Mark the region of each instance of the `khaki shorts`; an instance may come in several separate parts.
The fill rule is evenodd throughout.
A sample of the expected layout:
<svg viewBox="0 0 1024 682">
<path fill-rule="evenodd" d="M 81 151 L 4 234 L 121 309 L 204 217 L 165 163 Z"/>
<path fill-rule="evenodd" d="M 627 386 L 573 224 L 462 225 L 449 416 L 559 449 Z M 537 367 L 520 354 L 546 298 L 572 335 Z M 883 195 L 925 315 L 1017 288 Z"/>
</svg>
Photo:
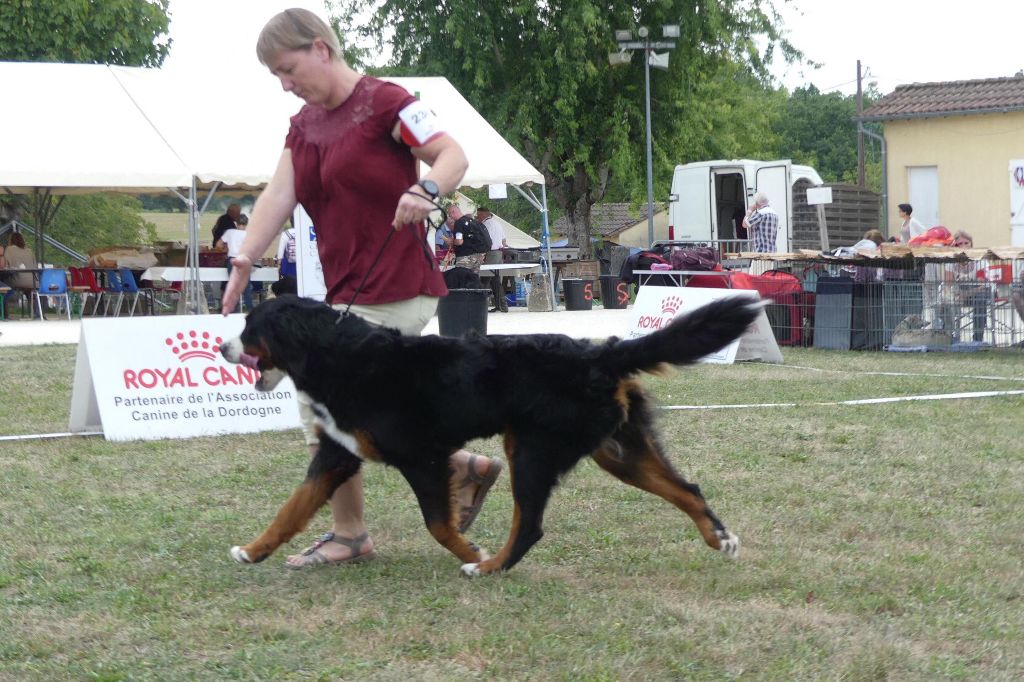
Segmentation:
<svg viewBox="0 0 1024 682">
<path fill-rule="evenodd" d="M 436 311 L 439 298 L 421 295 L 415 298 L 390 303 L 371 305 L 352 305 L 349 311 L 374 325 L 396 329 L 406 336 L 419 336 Z M 314 417 L 311 398 L 302 391 L 297 391 L 297 400 L 304 439 L 307 445 L 316 445 L 319 441 L 314 426 Z M 342 303 L 331 306 L 337 310 L 344 310 L 348 305 Z"/>
</svg>

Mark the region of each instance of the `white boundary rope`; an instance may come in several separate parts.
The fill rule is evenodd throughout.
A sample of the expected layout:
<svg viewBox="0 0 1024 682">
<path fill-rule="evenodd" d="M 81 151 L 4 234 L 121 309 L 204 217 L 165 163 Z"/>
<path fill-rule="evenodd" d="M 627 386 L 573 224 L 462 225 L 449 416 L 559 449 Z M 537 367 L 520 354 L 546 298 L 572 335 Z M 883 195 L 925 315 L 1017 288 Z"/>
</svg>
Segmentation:
<svg viewBox="0 0 1024 682">
<path fill-rule="evenodd" d="M 872 398 L 852 400 L 826 402 L 738 404 L 698 405 L 682 405 L 658 406 L 665 410 L 700 410 L 750 408 L 768 408 L 812 406 L 868 405 L 901 402 L 939 400 L 972 399 L 1008 396 L 1024 395 L 1024 389 L 1007 391 L 990 391 L 891 397 L 887 398 Z"/>
<path fill-rule="evenodd" d="M 0 442 L 6 441 L 36 440 L 88 436 L 102 436 L 104 432 L 65 432 L 61 433 L 37 434 L 4 436 L 0 436 Z"/>
<path fill-rule="evenodd" d="M 912 377 L 941 378 L 954 378 L 974 380 L 982 380 L 1024 382 L 1024 377 L 1007 377 L 983 375 L 958 375 L 931 373 L 910 373 L 900 372 L 866 371 L 831 369 L 827 369 L 795 365 L 771 365 L 775 367 L 782 367 L 792 369 L 799 369 L 816 372 L 827 373 L 859 374 L 873 376 Z"/>
</svg>

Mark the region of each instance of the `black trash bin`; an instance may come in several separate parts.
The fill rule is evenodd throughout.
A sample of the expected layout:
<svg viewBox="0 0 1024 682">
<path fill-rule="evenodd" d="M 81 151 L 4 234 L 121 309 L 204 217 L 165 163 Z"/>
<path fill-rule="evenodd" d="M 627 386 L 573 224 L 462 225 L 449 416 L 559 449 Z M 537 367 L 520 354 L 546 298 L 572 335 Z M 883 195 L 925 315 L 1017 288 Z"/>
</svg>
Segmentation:
<svg viewBox="0 0 1024 682">
<path fill-rule="evenodd" d="M 601 275 L 600 280 L 601 296 L 602 304 L 605 309 L 626 309 L 629 299 L 629 285 L 622 280 L 618 275 Z"/>
<path fill-rule="evenodd" d="M 448 295 L 439 299 L 437 313 L 440 336 L 453 337 L 460 337 L 474 330 L 485 336 L 487 332 L 488 300 L 491 293 L 491 289 L 449 289 Z"/>
<path fill-rule="evenodd" d="M 575 279 L 563 279 L 562 284 L 565 302 L 566 310 L 572 311 L 591 310 L 593 301 L 593 284 L 591 280 Z"/>
</svg>

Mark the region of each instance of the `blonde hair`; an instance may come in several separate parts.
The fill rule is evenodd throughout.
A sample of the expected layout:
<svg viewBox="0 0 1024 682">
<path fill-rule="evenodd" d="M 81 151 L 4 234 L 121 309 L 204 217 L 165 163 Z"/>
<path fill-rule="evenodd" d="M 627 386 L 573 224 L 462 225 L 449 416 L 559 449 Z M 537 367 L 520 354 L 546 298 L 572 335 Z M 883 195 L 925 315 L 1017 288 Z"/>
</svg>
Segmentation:
<svg viewBox="0 0 1024 682">
<path fill-rule="evenodd" d="M 293 8 L 284 11 L 271 18 L 263 28 L 257 42 L 256 50 L 259 61 L 265 65 L 277 54 L 283 51 L 303 49 L 308 49 L 318 37 L 328 48 L 334 60 L 343 60 L 341 48 L 338 38 L 329 25 L 313 12 L 300 8 Z"/>
<path fill-rule="evenodd" d="M 869 230 L 864 234 L 863 239 L 874 241 L 876 245 L 881 245 L 884 241 L 884 237 L 880 231 L 876 229 L 871 229 L 873 230 Z"/>
</svg>

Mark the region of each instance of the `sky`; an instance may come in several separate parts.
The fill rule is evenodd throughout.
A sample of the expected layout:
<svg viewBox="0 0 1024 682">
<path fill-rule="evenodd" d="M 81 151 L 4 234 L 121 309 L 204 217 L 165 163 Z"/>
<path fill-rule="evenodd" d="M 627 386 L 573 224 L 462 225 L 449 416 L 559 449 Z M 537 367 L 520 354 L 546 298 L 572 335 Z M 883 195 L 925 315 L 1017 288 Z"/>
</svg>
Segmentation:
<svg viewBox="0 0 1024 682">
<path fill-rule="evenodd" d="M 863 83 L 874 81 L 883 96 L 903 84 L 1012 76 L 1024 67 L 1024 53 L 1021 49 L 1024 5 L 1014 0 L 973 0 L 965 4 L 927 0 L 859 0 L 852 2 L 837 0 L 796 0 L 786 4 L 778 3 L 789 40 L 811 60 L 824 64 L 817 70 L 795 67 L 773 69 L 773 73 L 790 89 L 811 82 L 823 91 L 837 90 L 846 94 L 856 93 L 856 63 L 859 58 L 868 74 Z"/>
<path fill-rule="evenodd" d="M 772 72 L 790 90 L 810 82 L 823 91 L 856 92 L 856 61 L 861 59 L 865 86 L 872 81 L 883 95 L 893 91 L 899 84 L 1012 76 L 1024 67 L 1024 51 L 1018 47 L 1024 39 L 1024 6 L 1014 0 L 974 0 L 964 5 L 926 0 L 794 0 L 788 3 L 776 0 L 788 39 L 811 60 L 822 63 L 822 68 L 777 65 Z M 327 16 L 320 0 L 171 0 L 171 36 L 174 42 L 164 68 L 183 68 L 195 73 L 209 73 L 211 78 L 232 74 L 253 79 L 251 88 L 275 84 L 254 56 L 254 44 L 261 28 L 272 15 L 290 6 L 303 6 Z"/>
<path fill-rule="evenodd" d="M 169 8 L 171 49 L 163 65 L 163 69 L 174 70 L 181 69 L 196 74 L 209 74 L 209 78 L 218 79 L 230 78 L 234 82 L 242 81 L 245 87 L 259 86 L 276 87 L 276 81 L 258 61 L 255 52 L 256 41 L 262 28 L 270 18 L 282 10 L 292 7 L 302 7 L 310 9 L 327 19 L 327 14 L 321 0 L 171 0 Z"/>
</svg>

